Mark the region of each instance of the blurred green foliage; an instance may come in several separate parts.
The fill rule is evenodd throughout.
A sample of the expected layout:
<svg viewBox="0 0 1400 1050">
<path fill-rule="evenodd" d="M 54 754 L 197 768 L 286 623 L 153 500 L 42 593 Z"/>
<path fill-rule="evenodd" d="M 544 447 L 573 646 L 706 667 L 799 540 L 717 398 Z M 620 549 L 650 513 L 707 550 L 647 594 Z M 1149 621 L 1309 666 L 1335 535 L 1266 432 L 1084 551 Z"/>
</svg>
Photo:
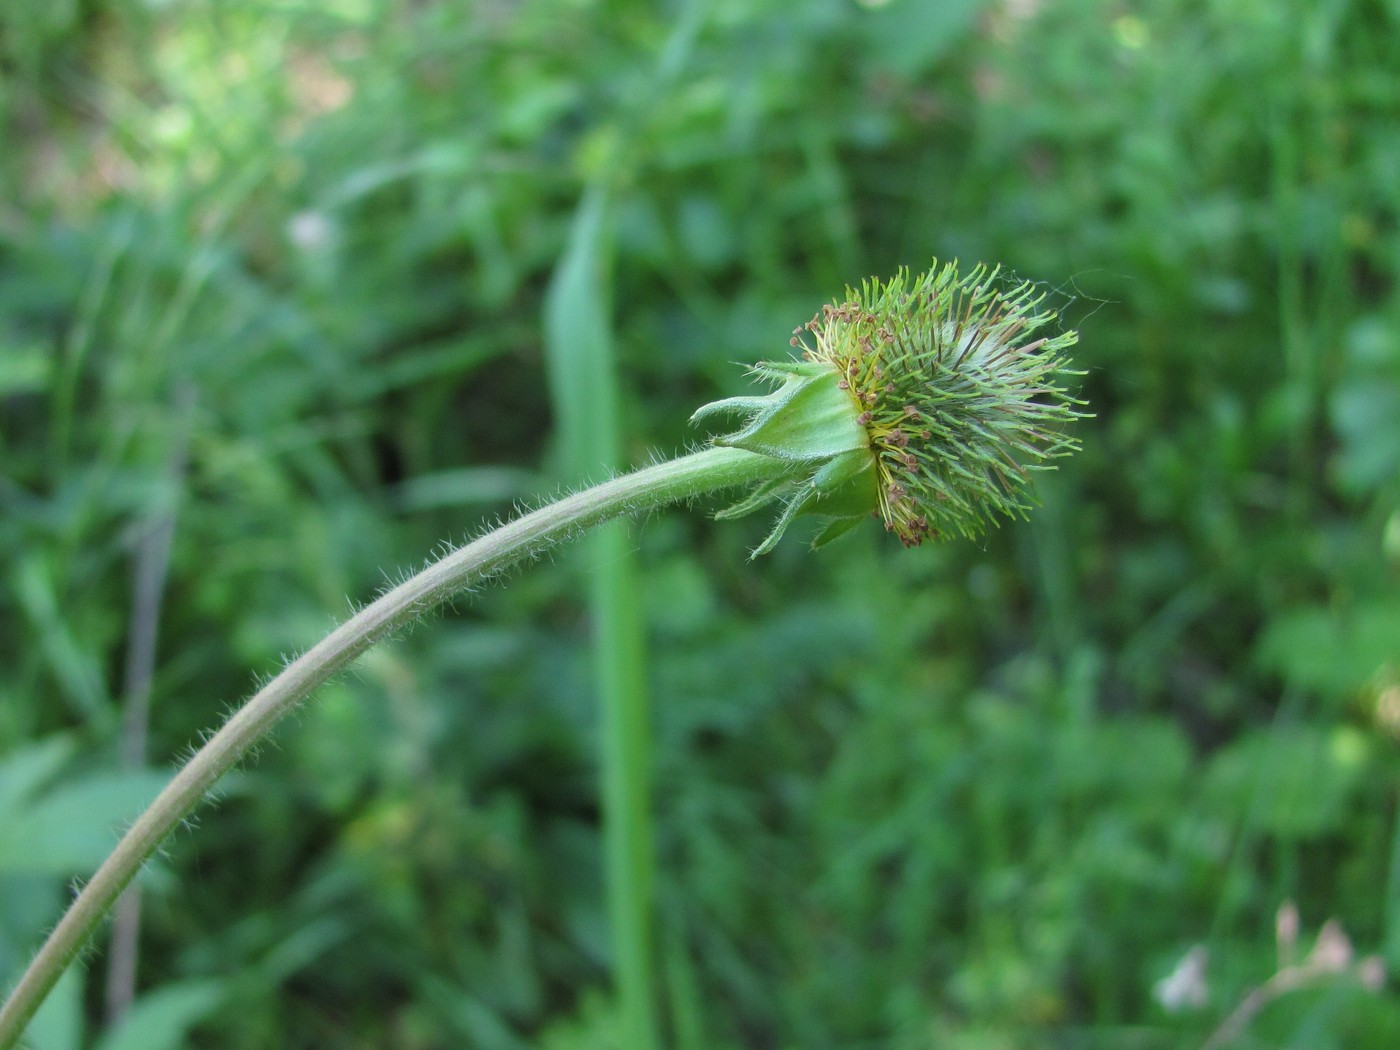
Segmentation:
<svg viewBox="0 0 1400 1050">
<path fill-rule="evenodd" d="M 693 1048 L 1195 1047 L 1277 964 L 1274 910 L 1296 899 L 1307 938 L 1328 918 L 1400 969 L 1400 6 L 1393 0 L 1146 0 L 555 2 L 21 0 L 0 8 L 0 970 L 7 981 L 154 778 L 117 762 L 135 562 L 152 521 L 176 516 L 152 691 L 150 768 L 163 772 L 259 678 L 423 553 L 550 491 L 560 470 L 543 353 L 543 299 L 588 185 L 612 185 L 609 294 L 628 457 L 685 446 L 693 407 L 740 389 L 739 363 L 784 351 L 790 330 L 848 282 L 941 257 L 994 261 L 1038 279 L 1081 336 L 1086 450 L 1041 485 L 1042 510 L 985 540 L 903 551 L 873 526 L 816 557 L 791 540 L 760 564 L 745 558 L 766 527 L 671 513 L 633 528 L 652 653 L 661 997 L 670 1046 Z M 122 1029 L 100 1033 L 100 979 L 68 980 L 35 1030 L 35 1046 L 359 1047 L 613 1050 L 592 695 L 581 562 L 567 553 L 365 658 L 358 675 L 327 688 L 149 873 L 138 1005 Z M 1237 1046 L 1400 1046 L 1400 1001 L 1340 979 L 1269 1005 Z M 1151 992 L 1196 942 L 1210 948 L 1205 1004 L 1169 1012 Z"/>
</svg>

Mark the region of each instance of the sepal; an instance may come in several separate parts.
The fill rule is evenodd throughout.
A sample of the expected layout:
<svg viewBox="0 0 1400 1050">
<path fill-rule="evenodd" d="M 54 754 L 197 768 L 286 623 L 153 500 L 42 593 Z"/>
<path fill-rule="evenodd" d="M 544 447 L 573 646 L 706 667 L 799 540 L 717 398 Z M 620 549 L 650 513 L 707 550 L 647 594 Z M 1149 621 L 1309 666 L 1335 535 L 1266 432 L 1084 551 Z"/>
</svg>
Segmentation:
<svg viewBox="0 0 1400 1050">
<path fill-rule="evenodd" d="M 848 451 L 869 447 L 869 436 L 858 420 L 861 409 L 847 389 L 842 389 L 843 379 L 833 368 L 819 363 L 795 361 L 760 365 L 753 373 L 764 380 L 781 382 L 777 390 L 765 397 L 730 398 L 703 406 L 692 417 L 692 422 L 720 413 L 748 413 L 749 417 L 739 431 L 713 439 L 716 445 L 739 448 L 788 461 L 802 463 L 821 462 Z"/>
</svg>

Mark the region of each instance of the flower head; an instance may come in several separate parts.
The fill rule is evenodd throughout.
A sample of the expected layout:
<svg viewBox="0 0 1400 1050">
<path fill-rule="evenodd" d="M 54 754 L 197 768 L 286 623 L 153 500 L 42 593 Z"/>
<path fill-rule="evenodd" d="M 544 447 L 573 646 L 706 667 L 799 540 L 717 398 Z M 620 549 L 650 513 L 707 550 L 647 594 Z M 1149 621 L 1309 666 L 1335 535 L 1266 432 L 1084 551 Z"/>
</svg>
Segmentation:
<svg viewBox="0 0 1400 1050">
<path fill-rule="evenodd" d="M 747 416 L 744 428 L 715 441 L 793 461 L 793 475 L 761 490 L 725 514 L 735 517 L 778 499 L 785 504 L 776 527 L 757 553 L 768 550 L 798 513 L 824 514 L 834 520 L 816 541 L 823 544 L 873 510 L 907 547 L 955 532 L 972 537 L 1003 517 L 1023 516 L 1032 504 L 1029 474 L 1079 446 L 1059 428 L 1084 415 L 1059 378 L 1071 374 L 1064 351 L 1078 339 L 1075 332 L 1036 336 L 1055 316 L 1039 309 L 1043 298 L 1027 281 L 1001 288 L 998 271 L 980 265 L 961 278 L 955 261 L 916 277 L 903 270 L 888 282 L 868 281 L 794 331 L 792 345 L 803 350 L 803 359 L 757 365 L 754 375 L 779 387 L 769 395 L 716 402 L 695 413 L 737 412 Z"/>
</svg>

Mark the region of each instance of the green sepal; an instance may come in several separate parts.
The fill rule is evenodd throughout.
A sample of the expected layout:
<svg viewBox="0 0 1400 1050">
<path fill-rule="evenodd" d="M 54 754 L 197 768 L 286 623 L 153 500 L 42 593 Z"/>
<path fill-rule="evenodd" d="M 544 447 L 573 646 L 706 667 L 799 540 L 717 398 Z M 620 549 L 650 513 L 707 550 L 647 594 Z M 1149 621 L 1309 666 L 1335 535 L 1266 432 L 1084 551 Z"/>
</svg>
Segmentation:
<svg viewBox="0 0 1400 1050">
<path fill-rule="evenodd" d="M 848 390 L 842 388 L 842 375 L 827 364 L 812 362 L 789 362 L 766 365 L 754 370 L 762 379 L 781 380 L 782 386 L 763 398 L 731 398 L 701 407 L 691 419 L 726 411 L 751 412 L 752 416 L 740 431 L 713 440 L 718 445 L 738 448 L 792 462 L 816 462 L 869 446 L 869 436 L 859 420 L 860 407 Z"/>
<path fill-rule="evenodd" d="M 747 515 L 766 506 L 773 501 L 780 498 L 797 487 L 797 482 L 790 478 L 779 478 L 765 483 L 756 488 L 749 496 L 737 503 L 716 513 L 715 518 L 719 520 L 733 520 Z"/>
<path fill-rule="evenodd" d="M 695 410 L 690 418 L 692 424 L 697 423 L 710 416 L 733 412 L 760 412 L 767 406 L 770 394 L 760 396 L 737 396 L 708 403 Z"/>
<path fill-rule="evenodd" d="M 863 517 L 878 509 L 878 474 L 874 453 L 866 448 L 849 451 L 833 458 L 818 469 L 811 479 L 813 500 L 806 512 L 837 517 Z"/>
<path fill-rule="evenodd" d="M 820 549 L 853 529 L 867 519 L 866 515 L 833 518 L 812 541 L 811 546 L 813 550 Z"/>
<path fill-rule="evenodd" d="M 790 493 L 779 516 L 767 537 L 753 553 L 754 558 L 773 549 L 795 517 L 808 514 L 834 519 L 824 526 L 813 544 L 814 548 L 822 546 L 852 528 L 878 509 L 877 472 L 873 455 L 868 449 L 854 449 L 841 454 L 824 463 L 804 483 L 783 479 L 763 486 L 747 499 L 717 516 L 731 518 L 746 514 Z"/>
<path fill-rule="evenodd" d="M 740 431 L 714 439 L 714 443 L 776 458 L 794 465 L 793 475 L 763 483 L 744 499 L 715 515 L 723 519 L 739 518 L 780 500 L 783 507 L 772 529 L 754 553 L 754 557 L 771 551 L 796 516 L 810 513 L 839 520 L 826 526 L 819 540 L 823 544 L 878 508 L 878 474 L 868 432 L 861 420 L 862 408 L 846 387 L 842 374 L 827 362 L 791 361 L 761 363 L 751 371 L 758 378 L 778 385 L 772 393 L 761 397 L 733 397 L 704 405 L 692 415 L 692 422 L 728 412 L 748 416 Z"/>
<path fill-rule="evenodd" d="M 800 495 L 787 502 L 769 534 L 759 546 L 750 555 L 751 560 L 768 553 L 774 548 L 785 532 L 794 517 L 800 512 L 807 499 L 805 495 Z"/>
</svg>

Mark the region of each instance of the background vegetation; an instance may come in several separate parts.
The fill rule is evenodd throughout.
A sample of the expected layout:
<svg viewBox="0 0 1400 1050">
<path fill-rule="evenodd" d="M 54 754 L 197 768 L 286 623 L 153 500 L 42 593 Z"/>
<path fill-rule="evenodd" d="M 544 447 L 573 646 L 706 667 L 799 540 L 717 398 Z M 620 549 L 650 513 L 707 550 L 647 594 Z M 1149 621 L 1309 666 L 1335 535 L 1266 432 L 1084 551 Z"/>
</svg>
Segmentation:
<svg viewBox="0 0 1400 1050">
<path fill-rule="evenodd" d="M 403 567 L 586 470 L 557 441 L 562 415 L 589 411 L 577 382 L 546 347 L 545 295 L 567 254 L 592 277 L 585 294 L 550 298 L 554 344 L 604 337 L 617 362 L 617 426 L 626 462 L 698 440 L 684 421 L 697 404 L 741 389 L 739 363 L 784 351 L 790 330 L 848 282 L 939 257 L 992 260 L 1038 280 L 1081 335 L 1086 450 L 1041 485 L 1042 510 L 980 542 L 902 550 L 873 525 L 819 556 L 790 541 L 759 564 L 745 560 L 767 525 L 672 512 L 630 529 L 646 632 L 657 853 L 656 988 L 668 1046 L 695 1048 L 1197 1047 L 1280 964 L 1274 914 L 1297 901 L 1302 955 L 1328 918 L 1395 971 L 1400 964 L 1400 11 L 1395 0 L 1063 0 L 592 2 L 21 0 L 0 6 L 0 973 L 7 984 L 120 824 L 229 704 Z M 366 658 L 358 675 L 326 689 L 148 874 L 137 1004 L 124 1025 L 102 1029 L 103 960 L 65 982 L 33 1034 L 35 1050 L 175 1046 L 616 1049 L 599 818 L 598 732 L 583 551 L 570 551 Z M 1343 974 L 1267 1006 L 1229 1046 L 1325 1048 L 1400 1046 L 1400 999 Z M 1154 989 L 1198 943 L 1210 952 L 1199 1006 Z M 123 761 L 139 726 L 144 664 L 152 668 L 146 764 Z"/>
</svg>

